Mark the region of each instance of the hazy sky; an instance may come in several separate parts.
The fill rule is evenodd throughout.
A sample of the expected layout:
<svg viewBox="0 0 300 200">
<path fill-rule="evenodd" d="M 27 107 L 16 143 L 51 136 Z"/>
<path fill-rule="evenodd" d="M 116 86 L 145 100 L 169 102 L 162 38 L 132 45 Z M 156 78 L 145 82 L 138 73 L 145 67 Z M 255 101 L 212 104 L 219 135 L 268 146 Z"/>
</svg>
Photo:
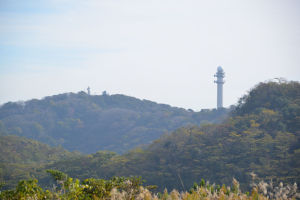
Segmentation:
<svg viewBox="0 0 300 200">
<path fill-rule="evenodd" d="M 216 87 L 213 76 L 218 66 L 222 66 L 226 74 L 224 88 L 224 105 L 228 106 L 237 102 L 240 97 L 257 83 L 278 77 L 283 77 L 289 80 L 300 81 L 300 0 L 127 0 L 0 0 L 0 103 L 37 98 L 67 92 L 77 92 L 90 86 L 92 94 L 100 94 L 105 90 L 110 94 L 119 93 L 175 106 L 199 110 L 203 108 L 212 108 L 216 106 Z"/>
</svg>

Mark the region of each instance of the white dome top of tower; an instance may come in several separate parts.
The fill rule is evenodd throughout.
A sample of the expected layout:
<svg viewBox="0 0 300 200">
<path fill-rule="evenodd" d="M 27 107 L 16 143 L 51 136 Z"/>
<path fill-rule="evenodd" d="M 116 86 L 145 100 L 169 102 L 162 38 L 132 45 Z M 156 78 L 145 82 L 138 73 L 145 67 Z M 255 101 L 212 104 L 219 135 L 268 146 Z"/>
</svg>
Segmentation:
<svg viewBox="0 0 300 200">
<path fill-rule="evenodd" d="M 217 71 L 223 71 L 222 67 L 220 65 L 217 69 Z"/>
</svg>

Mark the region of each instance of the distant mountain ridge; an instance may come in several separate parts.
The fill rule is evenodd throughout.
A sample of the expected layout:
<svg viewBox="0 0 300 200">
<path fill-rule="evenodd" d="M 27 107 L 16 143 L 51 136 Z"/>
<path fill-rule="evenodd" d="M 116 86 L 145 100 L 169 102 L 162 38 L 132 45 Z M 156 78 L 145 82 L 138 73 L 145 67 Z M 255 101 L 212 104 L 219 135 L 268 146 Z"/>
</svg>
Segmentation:
<svg viewBox="0 0 300 200">
<path fill-rule="evenodd" d="M 72 151 L 75 150 L 86 153 L 92 153 L 101 150 L 108 150 L 120 153 L 125 152 L 137 146 L 147 144 L 156 139 L 166 132 L 170 132 L 182 126 L 199 125 L 205 123 L 214 123 L 221 122 L 228 113 L 228 109 L 218 110 L 203 110 L 200 112 L 195 112 L 181 108 L 174 107 L 164 104 L 160 104 L 147 100 L 141 100 L 136 98 L 118 94 L 114 95 L 109 95 L 105 93 L 102 95 L 89 95 L 84 92 L 77 93 L 67 93 L 46 97 L 41 100 L 34 99 L 24 102 L 10 102 L 5 104 L 0 107 L 0 130 L 5 133 L 17 135 L 37 140 L 52 145 L 61 145 L 68 150 Z"/>
</svg>

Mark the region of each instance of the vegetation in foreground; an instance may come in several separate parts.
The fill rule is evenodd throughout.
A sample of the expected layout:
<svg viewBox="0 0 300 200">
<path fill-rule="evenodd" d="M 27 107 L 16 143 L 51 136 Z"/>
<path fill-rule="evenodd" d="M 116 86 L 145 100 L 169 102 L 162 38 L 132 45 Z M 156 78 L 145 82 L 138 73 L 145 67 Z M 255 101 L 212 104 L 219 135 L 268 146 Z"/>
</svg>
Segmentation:
<svg viewBox="0 0 300 200">
<path fill-rule="evenodd" d="M 57 182 L 55 183 L 51 189 L 45 190 L 38 185 L 37 179 L 20 181 L 17 187 L 13 190 L 8 190 L 0 191 L 0 198 L 4 200 L 24 199 L 28 200 L 49 199 L 74 200 L 74 199 L 95 200 L 101 199 L 122 200 L 188 200 L 211 199 L 294 199 L 300 198 L 300 193 L 297 193 L 297 184 L 284 186 L 281 182 L 279 186 L 274 186 L 272 182 L 268 183 L 261 181 L 259 183 L 255 183 L 255 174 L 252 173 L 253 182 L 251 183 L 252 189 L 251 193 L 248 192 L 244 193 L 240 190 L 239 183 L 236 179 L 233 179 L 231 187 L 223 185 L 221 186 L 213 184 L 210 184 L 202 179 L 199 184 L 195 183 L 193 187 L 188 191 L 180 192 L 176 190 L 172 190 L 169 194 L 166 188 L 163 193 L 155 193 L 150 191 L 156 187 L 154 186 L 142 186 L 143 180 L 139 177 L 132 177 L 128 178 L 120 177 L 115 177 L 109 180 L 99 179 L 87 179 L 81 182 L 77 179 L 70 178 L 65 174 L 56 170 L 47 170 Z"/>
</svg>

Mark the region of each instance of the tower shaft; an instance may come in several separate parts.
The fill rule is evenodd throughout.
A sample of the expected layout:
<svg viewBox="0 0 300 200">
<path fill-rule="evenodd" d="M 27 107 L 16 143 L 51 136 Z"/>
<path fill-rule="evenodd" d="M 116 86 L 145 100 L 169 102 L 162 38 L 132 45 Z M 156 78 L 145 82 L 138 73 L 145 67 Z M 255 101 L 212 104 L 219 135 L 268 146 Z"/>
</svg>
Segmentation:
<svg viewBox="0 0 300 200">
<path fill-rule="evenodd" d="M 223 84 L 220 84 L 220 82 L 217 86 L 217 107 L 218 109 L 223 107 Z"/>
</svg>

